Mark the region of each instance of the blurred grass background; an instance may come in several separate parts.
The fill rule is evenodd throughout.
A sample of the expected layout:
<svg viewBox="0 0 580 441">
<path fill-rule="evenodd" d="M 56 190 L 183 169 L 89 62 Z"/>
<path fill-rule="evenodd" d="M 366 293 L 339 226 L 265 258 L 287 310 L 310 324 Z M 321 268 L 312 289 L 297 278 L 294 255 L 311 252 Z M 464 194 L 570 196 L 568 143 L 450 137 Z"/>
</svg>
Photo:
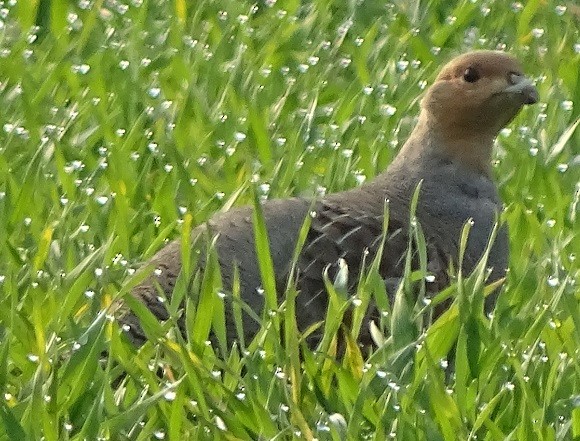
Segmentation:
<svg viewBox="0 0 580 441">
<path fill-rule="evenodd" d="M 0 388 L 0 439 L 399 439 L 403 440 L 502 439 L 566 440 L 580 438 L 580 293 L 579 282 L 580 116 L 580 7 L 574 2 L 435 1 L 274 1 L 50 0 L 0 2 Z M 177 333 L 163 336 L 171 325 L 148 325 L 162 337 L 138 351 L 126 343 L 105 309 L 114 298 L 131 287 L 136 267 L 164 244 L 223 207 L 252 202 L 252 187 L 263 197 L 321 194 L 361 185 L 386 167 L 413 127 L 420 96 L 441 66 L 453 56 L 473 48 L 504 49 L 518 57 L 540 90 L 541 104 L 528 108 L 498 137 L 494 169 L 506 207 L 505 218 L 512 230 L 510 274 L 492 321 L 449 314 L 399 351 L 390 346 L 365 360 L 354 346 L 343 360 L 333 361 L 306 351 L 301 364 L 296 343 L 243 354 L 233 351 L 225 362 L 184 342 Z M 457 356 L 448 359 L 450 340 L 458 343 Z M 468 280 L 464 287 L 482 291 Z M 209 280 L 208 292 L 220 289 Z M 103 350 L 111 356 L 99 363 Z"/>
</svg>

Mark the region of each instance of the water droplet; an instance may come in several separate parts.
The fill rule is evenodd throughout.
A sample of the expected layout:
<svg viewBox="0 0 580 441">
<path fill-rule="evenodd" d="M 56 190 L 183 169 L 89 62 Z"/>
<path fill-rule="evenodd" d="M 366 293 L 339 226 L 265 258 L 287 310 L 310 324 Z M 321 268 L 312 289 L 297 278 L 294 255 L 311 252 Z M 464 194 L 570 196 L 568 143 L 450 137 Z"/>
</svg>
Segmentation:
<svg viewBox="0 0 580 441">
<path fill-rule="evenodd" d="M 98 204 L 102 206 L 106 204 L 107 203 L 109 198 L 106 196 L 99 196 L 95 198 L 95 200 Z"/>
<path fill-rule="evenodd" d="M 571 111 L 573 108 L 573 101 L 569 100 L 563 100 L 560 105 L 563 110 L 567 111 Z"/>
<path fill-rule="evenodd" d="M 410 61 L 404 60 L 399 60 L 396 64 L 397 70 L 401 72 L 403 72 L 408 68 L 409 62 Z"/>
<path fill-rule="evenodd" d="M 394 381 L 390 381 L 388 384 L 389 388 L 391 388 L 393 391 L 398 392 L 400 390 L 400 386 L 395 382 Z"/>
<path fill-rule="evenodd" d="M 148 91 L 149 96 L 153 97 L 151 98 L 156 98 L 160 96 L 161 90 L 159 87 L 151 87 Z"/>
<path fill-rule="evenodd" d="M 119 68 L 120 66 L 121 70 L 126 70 L 130 64 L 128 60 L 121 60 L 119 63 Z"/>
<path fill-rule="evenodd" d="M 544 35 L 545 31 L 543 28 L 533 28 L 531 32 L 534 37 L 536 38 L 540 38 Z"/>
<path fill-rule="evenodd" d="M 90 69 L 90 66 L 87 64 L 82 64 L 78 65 L 73 65 L 72 64 L 71 69 L 73 73 L 78 73 L 83 74 L 83 75 L 88 73 Z"/>
<path fill-rule="evenodd" d="M 555 7 L 555 11 L 558 16 L 563 16 L 567 9 L 568 8 L 564 5 L 558 5 Z"/>
<path fill-rule="evenodd" d="M 246 134 L 242 132 L 235 132 L 234 135 L 234 139 L 238 142 L 243 142 L 246 138 Z"/>
<path fill-rule="evenodd" d="M 548 286 L 553 287 L 559 286 L 560 282 L 557 276 L 549 276 L 547 280 L 547 282 Z"/>
<path fill-rule="evenodd" d="M 347 57 L 344 57 L 339 60 L 339 66 L 343 68 L 347 68 L 351 63 L 352 60 L 351 59 Z"/>
<path fill-rule="evenodd" d="M 389 104 L 382 104 L 379 108 L 379 112 L 384 116 L 388 117 L 392 116 L 396 113 L 397 109 L 393 106 Z"/>
<path fill-rule="evenodd" d="M 160 440 L 165 439 L 165 435 L 166 436 L 164 431 L 160 429 L 154 432 L 154 436 L 155 438 Z"/>
</svg>

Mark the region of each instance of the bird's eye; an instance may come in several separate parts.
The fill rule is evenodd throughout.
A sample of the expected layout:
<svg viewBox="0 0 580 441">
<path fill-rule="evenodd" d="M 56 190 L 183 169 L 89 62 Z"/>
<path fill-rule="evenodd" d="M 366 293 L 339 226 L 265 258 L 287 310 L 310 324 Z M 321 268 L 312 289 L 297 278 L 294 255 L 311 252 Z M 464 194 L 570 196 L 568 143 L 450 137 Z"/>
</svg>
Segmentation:
<svg viewBox="0 0 580 441">
<path fill-rule="evenodd" d="M 471 67 L 469 67 L 464 71 L 463 76 L 463 78 L 466 82 L 473 83 L 479 80 L 480 76 L 478 72 L 475 68 Z"/>
</svg>

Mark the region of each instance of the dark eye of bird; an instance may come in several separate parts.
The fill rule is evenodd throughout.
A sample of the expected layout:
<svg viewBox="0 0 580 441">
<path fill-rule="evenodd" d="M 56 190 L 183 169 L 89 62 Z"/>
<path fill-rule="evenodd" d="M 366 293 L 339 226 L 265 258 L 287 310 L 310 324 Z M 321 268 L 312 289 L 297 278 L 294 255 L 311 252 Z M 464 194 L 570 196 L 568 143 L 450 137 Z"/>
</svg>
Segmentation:
<svg viewBox="0 0 580 441">
<path fill-rule="evenodd" d="M 469 67 L 464 71 L 463 76 L 463 78 L 466 82 L 473 83 L 479 80 L 480 76 L 478 72 L 475 68 L 471 67 Z"/>
</svg>

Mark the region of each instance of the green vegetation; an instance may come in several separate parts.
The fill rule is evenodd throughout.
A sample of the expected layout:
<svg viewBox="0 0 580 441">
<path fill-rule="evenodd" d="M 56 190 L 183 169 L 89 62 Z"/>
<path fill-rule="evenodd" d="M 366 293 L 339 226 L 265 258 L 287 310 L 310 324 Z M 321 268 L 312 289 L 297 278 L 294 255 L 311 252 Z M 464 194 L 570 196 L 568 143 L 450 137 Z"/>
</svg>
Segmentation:
<svg viewBox="0 0 580 441">
<path fill-rule="evenodd" d="M 580 7 L 550 0 L 525 2 L 477 1 L 298 1 L 78 0 L 0 1 L 0 398 L 0 439 L 236 439 L 563 440 L 580 438 L 580 128 Z M 269 326 L 248 352 L 230 351 L 224 361 L 214 357 L 209 347 L 184 342 L 171 322 L 163 325 L 141 313 L 151 341 L 138 351 L 126 342 L 105 308 L 137 282 L 134 269 L 170 239 L 181 236 L 219 209 L 252 202 L 253 198 L 309 195 L 352 187 L 382 171 L 407 137 L 418 110 L 418 97 L 441 65 L 454 55 L 473 48 L 499 48 L 515 54 L 538 83 L 542 104 L 528 108 L 499 136 L 494 169 L 506 204 L 505 218 L 511 229 L 512 254 L 509 277 L 491 322 L 478 311 L 485 289 L 479 277 L 459 281 L 443 294 L 457 298 L 452 309 L 422 333 L 418 306 L 403 296 L 393 311 L 385 304 L 385 328 L 392 333 L 389 343 L 369 357 L 351 344 L 337 361 L 306 350 L 301 354 L 292 319 L 292 289 L 286 304 L 275 317 L 285 316 L 285 344 L 281 347 L 275 326 Z M 213 268 L 200 283 L 200 297 L 220 318 L 219 276 Z M 189 299 L 186 314 L 191 333 L 203 344 L 210 323 Z M 362 301 L 385 290 L 372 267 L 357 296 Z M 335 314 L 344 309 L 340 286 L 330 286 Z M 330 320 L 325 324 L 328 337 L 333 337 L 339 324 Z"/>
</svg>

